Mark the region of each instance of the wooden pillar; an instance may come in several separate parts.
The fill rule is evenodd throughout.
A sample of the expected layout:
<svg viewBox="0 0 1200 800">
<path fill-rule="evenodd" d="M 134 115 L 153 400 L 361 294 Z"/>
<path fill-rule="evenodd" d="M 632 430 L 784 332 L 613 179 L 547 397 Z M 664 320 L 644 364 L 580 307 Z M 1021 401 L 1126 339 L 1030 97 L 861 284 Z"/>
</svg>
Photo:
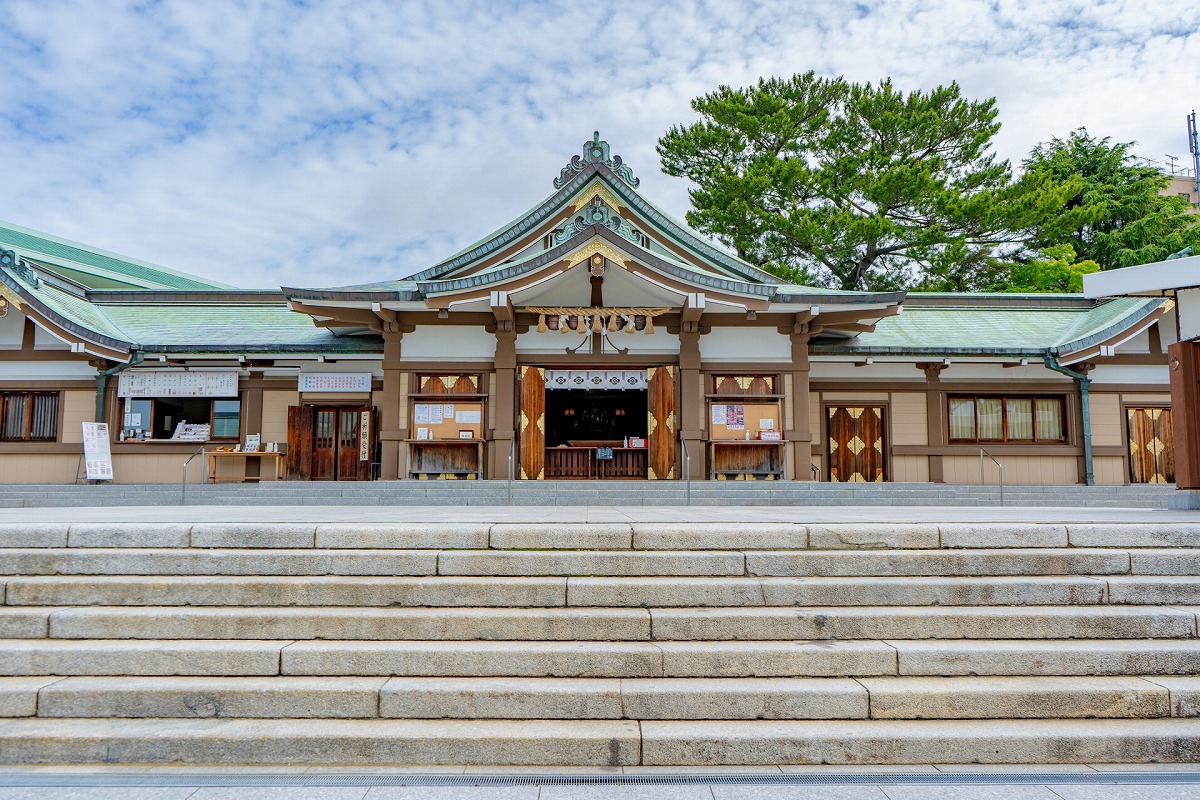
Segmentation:
<svg viewBox="0 0 1200 800">
<path fill-rule="evenodd" d="M 934 483 L 944 483 L 944 466 L 941 451 L 947 443 L 948 431 L 946 399 L 941 387 L 940 374 L 947 366 L 943 363 L 924 363 L 916 365 L 918 369 L 922 369 L 926 378 L 927 434 L 928 446 L 931 452 L 928 458 L 929 480 Z"/>
<path fill-rule="evenodd" d="M 515 436 L 516 358 L 516 332 L 512 322 L 499 322 L 496 331 L 496 345 L 494 361 L 495 377 L 495 395 L 490 399 L 495 408 L 495 424 L 490 445 L 490 465 L 485 477 L 493 479 L 506 479 L 508 474 L 508 457 L 512 451 Z"/>
<path fill-rule="evenodd" d="M 789 466 L 791 470 L 789 476 L 792 480 L 809 481 L 813 479 L 812 462 L 812 445 L 815 433 L 810 429 L 810 365 L 808 343 L 811 334 L 804 332 L 794 332 L 790 334 L 791 346 L 791 397 L 784 400 L 791 403 L 792 429 L 784 432 L 785 439 L 789 442 Z"/>
<path fill-rule="evenodd" d="M 380 477 L 384 480 L 397 480 L 407 474 L 407 447 L 404 442 L 408 437 L 405 420 L 401 420 L 401 390 L 402 380 L 401 347 L 402 334 L 393 322 L 382 333 L 384 341 L 384 355 L 382 364 L 384 376 L 380 415 L 381 468 Z"/>
<path fill-rule="evenodd" d="M 1174 434 L 1174 456 L 1176 489 L 1181 490 L 1200 490 L 1200 344 L 1193 341 L 1183 341 L 1168 346 L 1168 360 L 1170 372 L 1172 419 Z"/>
<path fill-rule="evenodd" d="M 260 434 L 262 426 L 263 398 L 263 389 L 261 385 L 255 385 L 247 389 L 242 400 L 241 414 L 243 434 Z M 245 476 L 254 477 L 261 475 L 261 459 L 245 458 Z"/>
<path fill-rule="evenodd" d="M 680 438 L 687 448 L 679 454 L 682 459 L 684 451 L 691 458 L 691 479 L 706 479 L 709 473 L 706 463 L 706 441 L 701 363 L 699 344 L 700 331 L 698 323 L 691 323 L 679 332 L 679 373 L 680 401 L 678 410 Z M 682 463 L 678 476 L 684 477 L 684 467 Z"/>
</svg>

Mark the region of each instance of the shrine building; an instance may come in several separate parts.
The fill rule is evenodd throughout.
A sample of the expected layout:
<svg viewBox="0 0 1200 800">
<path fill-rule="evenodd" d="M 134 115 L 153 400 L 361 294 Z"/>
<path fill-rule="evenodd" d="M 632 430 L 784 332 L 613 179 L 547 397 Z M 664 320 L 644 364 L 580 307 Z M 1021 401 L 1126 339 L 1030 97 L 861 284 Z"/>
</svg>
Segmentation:
<svg viewBox="0 0 1200 800">
<path fill-rule="evenodd" d="M 1161 297 L 1086 298 L 1080 295 L 854 293 L 790 284 L 736 257 L 666 214 L 641 195 L 635 173 L 597 135 L 560 171 L 549 197 L 495 233 L 406 279 L 334 287 L 243 290 L 0 222 L 0 482 L 72 483 L 81 475 L 82 422 L 107 422 L 115 482 L 179 482 L 181 463 L 200 447 L 230 452 L 255 437 L 265 451 L 279 451 L 289 480 L 505 479 L 696 480 L 979 483 L 982 450 L 1003 462 L 1008 484 L 1168 483 L 1174 480 L 1167 346 L 1178 340 L 1173 300 Z M 213 467 L 220 479 L 271 478 L 256 460 L 230 458 Z"/>
</svg>

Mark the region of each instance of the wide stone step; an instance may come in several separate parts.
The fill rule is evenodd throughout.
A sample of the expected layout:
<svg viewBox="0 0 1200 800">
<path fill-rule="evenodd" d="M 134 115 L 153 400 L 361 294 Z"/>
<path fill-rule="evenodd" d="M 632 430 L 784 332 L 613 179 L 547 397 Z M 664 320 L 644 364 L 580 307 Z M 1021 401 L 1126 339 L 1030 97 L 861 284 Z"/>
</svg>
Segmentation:
<svg viewBox="0 0 1200 800">
<path fill-rule="evenodd" d="M 30 719 L 6 721 L 0 728 L 0 752 L 6 764 L 105 763 L 266 764 L 455 764 L 620 766 L 640 763 L 640 733 L 637 721 L 528 721 L 336 719 L 307 720 L 300 724 L 293 720 L 193 719 L 160 720 Z"/>
<path fill-rule="evenodd" d="M 396 606 L 561 607 L 567 604 L 567 579 L 538 577 L 455 577 L 299 576 L 277 577 L 255 576 L 132 576 L 9 578 L 4 596 L 8 606 L 74 605 L 79 606 Z"/>
<path fill-rule="evenodd" d="M 59 549 L 20 548 L 3 551 L 0 561 L 0 575 L 120 575 L 303 576 L 314 575 L 383 576 L 428 576 L 437 574 L 438 550 L 341 550 L 279 549 L 262 551 L 239 549 L 119 549 L 97 548 Z"/>
<path fill-rule="evenodd" d="M 896 674 L 895 649 L 881 642 L 749 642 L 727 643 L 695 642 L 415 642 L 309 641 L 293 643 L 282 649 L 281 671 L 289 675 L 377 675 L 431 677 L 824 677 Z"/>
<path fill-rule="evenodd" d="M 129 607 L 93 607 L 49 611 L 49 637 L 64 639 L 228 639 L 497 640 L 582 640 L 629 641 L 648 640 L 651 636 L 650 614 L 646 609 L 544 608 L 430 608 L 326 607 L 294 608 Z M 0 609 L 0 623 L 5 612 L 29 613 L 26 609 Z"/>
<path fill-rule="evenodd" d="M 779 721 L 642 721 L 642 762 L 646 765 L 906 764 L 961 763 L 995 764 L 1193 762 L 1200 758 L 1200 719 L 1154 719 L 1150 720 L 1084 720 L 888 721 L 884 720 L 807 722 Z"/>
<path fill-rule="evenodd" d="M 563 549 L 567 550 L 878 549 L 1118 547 L 1149 548 L 1197 547 L 1200 543 L 1200 523 L 1116 524 L 1051 524 L 1008 522 L 976 523 L 852 523 L 830 524 L 768 523 L 492 523 L 241 523 L 219 522 L 187 523 L 94 523 L 0 523 L 0 548 L 60 547 L 109 548 L 392 549 Z"/>
<path fill-rule="evenodd" d="M 511 576 L 710 577 L 869 577 L 1082 576 L 1133 575 L 1200 576 L 1200 548 L 1125 550 L 1107 548 L 793 551 L 649 552 L 560 551 L 556 552 L 314 549 L 86 548 L 15 548 L 2 551 L 0 576 L 64 575 L 359 576 L 432 576 L 440 573 L 465 577 Z"/>
<path fill-rule="evenodd" d="M 843 719 L 1142 718 L 1198 715 L 1200 678 L 1172 676 L 1140 677 L 782 678 L 418 678 L 284 677 L 55 677 L 0 678 L 0 715 L 66 718 L 257 718 L 584 719 Z"/>
<path fill-rule="evenodd" d="M 105 763 L 266 764 L 452 764 L 614 766 L 831 764 L 1026 763 L 1126 763 L 1148 761 L 1183 763 L 1200 760 L 1200 719 L 1115 720 L 761 721 L 485 720 L 309 720 L 305 721 L 244 719 L 163 720 L 28 719 L 7 721 L 0 729 L 0 750 L 9 764 Z"/>
<path fill-rule="evenodd" d="M 659 640 L 880 639 L 1063 639 L 1194 638 L 1197 633 L 1195 612 L 1150 606 L 1085 607 L 1055 606 L 1014 607 L 906 607 L 708 608 L 652 609 L 653 639 Z"/>
<path fill-rule="evenodd" d="M 895 648 L 898 658 L 898 674 L 905 676 L 960 676 L 983 675 L 995 676 L 1148 675 L 1200 675 L 1200 639 L 1160 640 L 1119 640 L 973 640 L 960 641 L 936 640 L 890 640 L 886 643 Z"/>
<path fill-rule="evenodd" d="M 745 551 L 747 575 L 764 577 L 941 576 L 990 576 L 1101 575 L 1128 574 L 1131 570 L 1130 551 L 1114 549 L 1081 548 L 1029 549 L 830 551 Z M 1174 568 L 1182 568 L 1184 564 L 1176 562 Z M 1150 568 L 1159 565 L 1148 562 Z"/>
<path fill-rule="evenodd" d="M 1108 602 L 1109 586 L 1115 587 L 1111 602 L 1125 604 L 1200 602 L 1200 578 L 1171 576 L 1109 578 L 1080 576 L 770 578 L 685 576 L 681 577 L 534 577 L 218 576 L 129 576 L 61 576 L 0 579 L 0 598 L 10 606 L 137 606 L 180 605 L 217 606 L 442 606 L 518 607 L 591 606 L 616 607 L 758 606 L 969 605 L 1093 605 Z"/>
<path fill-rule="evenodd" d="M 266 676 L 275 675 L 330 676 L 527 677 L 822 677 L 896 674 L 896 649 L 882 642 L 605 642 L 581 641 L 344 641 L 112 640 L 0 639 L 0 674 L 14 676 L 133 675 Z"/>
<path fill-rule="evenodd" d="M 1090 639 L 1195 638 L 1196 610 L 1149 606 L 908 607 L 904 606 L 687 608 L 538 608 L 198 607 L 170 606 L 120 607 L 95 606 L 78 608 L 0 607 L 0 632 L 16 638 L 103 639 L 215 639 L 500 640 L 697 641 L 863 639 Z"/>
</svg>

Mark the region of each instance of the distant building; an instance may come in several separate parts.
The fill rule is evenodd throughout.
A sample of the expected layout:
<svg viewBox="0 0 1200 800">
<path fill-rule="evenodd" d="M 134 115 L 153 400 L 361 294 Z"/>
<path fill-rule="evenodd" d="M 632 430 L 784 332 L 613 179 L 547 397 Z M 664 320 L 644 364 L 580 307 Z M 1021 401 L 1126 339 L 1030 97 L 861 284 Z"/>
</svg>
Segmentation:
<svg viewBox="0 0 1200 800">
<path fill-rule="evenodd" d="M 328 288 L 238 289 L 15 226 L 0 224 L 0 482 L 74 482 L 85 420 L 108 422 L 116 481 L 173 482 L 201 438 L 208 447 L 235 447 L 252 435 L 284 449 L 293 480 L 505 478 L 511 461 L 517 479 L 681 479 L 689 457 L 694 479 L 978 482 L 981 448 L 1003 460 L 1007 483 L 1171 482 L 1173 470 L 1166 346 L 1175 341 L 1174 301 L 1159 296 L 1093 300 L 1077 295 L 928 295 L 839 291 L 788 284 L 715 246 L 643 198 L 631 169 L 596 136 L 562 170 L 550 195 L 507 226 L 409 278 Z M 242 477 L 239 459 L 226 459 L 234 477 Z"/>
</svg>

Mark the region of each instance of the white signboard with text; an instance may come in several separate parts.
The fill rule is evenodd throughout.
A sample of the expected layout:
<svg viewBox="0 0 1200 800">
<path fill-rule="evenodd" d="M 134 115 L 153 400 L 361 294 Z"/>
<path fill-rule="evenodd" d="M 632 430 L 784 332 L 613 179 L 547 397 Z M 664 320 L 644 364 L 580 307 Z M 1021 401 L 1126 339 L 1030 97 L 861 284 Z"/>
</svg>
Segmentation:
<svg viewBox="0 0 1200 800">
<path fill-rule="evenodd" d="M 82 422 L 84 455 L 86 475 L 87 480 L 113 480 L 113 471 L 108 428 L 108 423 Z"/>
<path fill-rule="evenodd" d="M 346 392 L 369 393 L 371 388 L 372 373 L 303 373 L 298 376 L 298 391 L 304 393 L 331 392 Z"/>
<path fill-rule="evenodd" d="M 236 370 L 199 372 L 161 371 L 127 371 L 119 374 L 118 397 L 236 397 L 238 393 L 238 374 Z"/>
</svg>

